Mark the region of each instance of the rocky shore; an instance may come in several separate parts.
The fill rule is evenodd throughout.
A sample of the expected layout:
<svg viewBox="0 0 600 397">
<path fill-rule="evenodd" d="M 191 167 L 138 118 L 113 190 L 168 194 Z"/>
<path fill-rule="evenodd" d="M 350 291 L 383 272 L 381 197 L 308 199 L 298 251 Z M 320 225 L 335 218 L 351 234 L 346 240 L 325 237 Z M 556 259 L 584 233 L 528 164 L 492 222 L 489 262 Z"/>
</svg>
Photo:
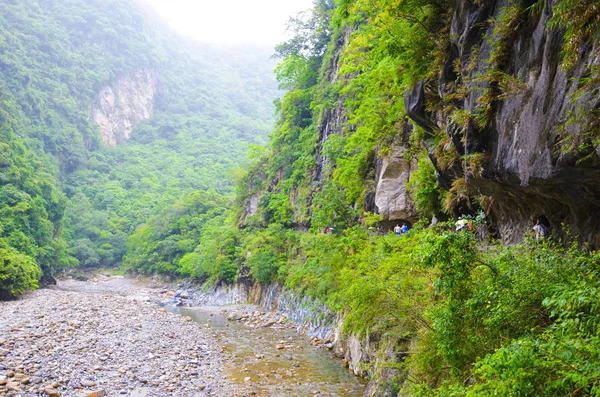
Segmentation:
<svg viewBox="0 0 600 397">
<path fill-rule="evenodd" d="M 223 350 L 211 329 L 199 325 L 188 318 L 169 312 L 155 304 L 162 298 L 158 291 L 142 286 L 132 285 L 130 281 L 116 277 L 102 283 L 83 283 L 72 281 L 62 284 L 62 290 L 38 290 L 15 301 L 0 302 L 0 396 L 78 396 L 87 397 L 124 395 L 141 397 L 166 396 L 233 396 L 238 394 L 238 388 L 223 375 L 224 361 Z"/>
<path fill-rule="evenodd" d="M 297 325 L 293 322 L 289 320 L 287 315 L 274 312 L 268 312 L 260 310 L 252 310 L 253 306 L 244 306 L 231 309 L 225 309 L 221 311 L 227 317 L 228 321 L 237 321 L 252 329 L 270 327 L 278 329 L 288 329 L 298 331 Z M 329 350 L 332 350 L 334 346 L 334 336 L 332 335 L 327 339 L 322 339 L 316 336 L 310 337 L 310 345 Z M 285 348 L 279 346 L 284 346 L 283 342 L 276 347 L 279 349 Z"/>
</svg>

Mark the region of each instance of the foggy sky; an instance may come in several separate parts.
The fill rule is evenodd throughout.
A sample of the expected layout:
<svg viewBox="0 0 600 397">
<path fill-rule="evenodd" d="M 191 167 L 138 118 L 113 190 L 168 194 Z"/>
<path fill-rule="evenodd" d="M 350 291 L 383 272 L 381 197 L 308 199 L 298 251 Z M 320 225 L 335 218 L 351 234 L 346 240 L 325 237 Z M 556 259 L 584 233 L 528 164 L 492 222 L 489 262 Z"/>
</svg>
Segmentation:
<svg viewBox="0 0 600 397">
<path fill-rule="evenodd" d="M 142 0 L 155 8 L 159 15 L 168 22 L 169 26 L 181 34 L 205 42 L 219 44 L 242 44 L 253 43 L 259 45 L 272 46 L 286 39 L 285 32 L 285 26 L 290 16 L 294 16 L 299 12 L 311 8 L 312 0 Z"/>
</svg>

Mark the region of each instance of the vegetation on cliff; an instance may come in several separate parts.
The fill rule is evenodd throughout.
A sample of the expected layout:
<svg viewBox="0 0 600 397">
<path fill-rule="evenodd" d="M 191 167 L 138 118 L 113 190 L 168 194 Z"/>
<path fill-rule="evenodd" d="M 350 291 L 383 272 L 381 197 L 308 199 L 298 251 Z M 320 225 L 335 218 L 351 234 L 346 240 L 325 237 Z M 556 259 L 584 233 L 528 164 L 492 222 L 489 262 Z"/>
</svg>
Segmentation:
<svg viewBox="0 0 600 397">
<path fill-rule="evenodd" d="M 4 90 L 0 89 L 0 236 L 0 297 L 17 295 L 26 290 L 35 288 L 42 271 L 49 273 L 74 263 L 73 259 L 68 253 L 67 244 L 61 236 L 63 228 L 63 216 L 67 200 L 65 196 L 56 186 L 55 172 L 57 165 L 47 158 L 41 158 L 28 148 L 20 137 L 23 127 L 19 118 L 20 109 Z"/>
<path fill-rule="evenodd" d="M 505 61 L 516 31 L 548 5 L 544 2 L 509 4 L 491 24 L 489 60 L 468 59 L 465 65 L 472 72 L 482 61 L 486 71 L 474 81 L 460 81 L 456 69 L 460 63 L 445 65 L 453 3 L 442 1 L 318 1 L 308 18 L 295 21 L 299 36 L 277 48 L 282 60 L 276 71 L 279 82 L 288 90 L 278 105 L 278 121 L 267 148 L 256 151 L 248 173 L 241 180 L 233 211 L 218 222 L 204 224 L 198 235 L 223 238 L 224 244 L 204 240 L 171 271 L 202 278 L 230 280 L 236 277 L 233 269 L 246 268 L 259 283 L 280 282 L 302 294 L 314 296 L 346 316 L 346 329 L 381 348 L 369 363 L 372 380 L 393 393 L 424 396 L 507 395 L 594 395 L 598 393 L 598 318 L 600 310 L 594 298 L 598 290 L 599 255 L 570 242 L 567 228 L 562 241 L 537 241 L 528 236 L 523 243 L 503 248 L 495 239 L 483 242 L 471 232 L 455 233 L 451 222 L 427 227 L 430 217 L 447 218 L 459 213 L 473 216 L 480 210 L 487 211 L 494 198 L 469 190 L 469 180 L 480 177 L 486 156 L 481 150 L 458 152 L 456 146 L 469 145 L 470 134 L 485 134 L 498 104 L 524 87 L 521 81 L 505 72 Z M 409 183 L 418 213 L 424 219 L 406 235 L 398 237 L 377 230 L 381 219 L 369 198 L 374 193 L 377 158 L 386 157 L 395 145 L 405 145 L 420 164 Z M 440 102 L 427 103 L 429 112 L 441 111 L 458 132 L 412 126 L 405 112 L 404 96 L 419 81 L 425 96 L 430 95 L 443 73 L 455 76 Z M 594 6 L 574 21 L 568 19 L 570 1 L 555 3 L 554 25 L 567 29 L 563 68 L 568 68 L 569 52 L 574 45 L 587 48 L 596 39 L 584 25 L 600 15 Z M 476 91 L 480 92 L 474 113 L 453 106 Z M 596 84 L 594 67 L 582 83 Z M 224 263 L 225 275 L 208 263 Z M 441 170 L 446 176 L 443 190 L 439 184 Z M 584 146 L 595 147 L 587 134 Z"/>
</svg>

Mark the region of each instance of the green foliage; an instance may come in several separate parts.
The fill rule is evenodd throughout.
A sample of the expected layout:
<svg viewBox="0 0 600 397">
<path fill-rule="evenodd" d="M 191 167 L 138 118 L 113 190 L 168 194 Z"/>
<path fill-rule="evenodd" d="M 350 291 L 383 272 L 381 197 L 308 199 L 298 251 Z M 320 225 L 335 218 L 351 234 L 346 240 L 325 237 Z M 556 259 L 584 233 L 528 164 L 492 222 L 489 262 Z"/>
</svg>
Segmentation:
<svg viewBox="0 0 600 397">
<path fill-rule="evenodd" d="M 348 204 L 347 192 L 337 181 L 332 181 L 324 186 L 322 190 L 314 195 L 312 211 L 312 225 L 314 230 L 318 231 L 326 227 L 333 227 L 338 230 L 344 230 L 352 225 L 357 214 L 353 207 Z"/>
<path fill-rule="evenodd" d="M 444 193 L 438 184 L 433 165 L 425 153 L 419 159 L 417 164 L 418 166 L 417 170 L 411 173 L 410 180 L 408 186 L 412 192 L 412 197 L 414 201 L 416 210 L 423 216 L 429 218 L 441 212 L 441 208 L 442 198 Z"/>
<path fill-rule="evenodd" d="M 311 14 L 291 20 L 296 36 L 277 47 L 278 55 L 284 59 L 275 70 L 281 86 L 290 90 L 278 104 L 278 119 L 267 154 L 251 168 L 249 175 L 243 182 L 248 188 L 238 196 L 238 204 L 243 203 L 259 190 L 258 215 L 251 220 L 265 226 L 272 222 L 290 226 L 296 224 L 310 225 L 315 229 L 333 225 L 338 230 L 351 226 L 362 213 L 364 197 L 374 190 L 373 183 L 376 157 L 389 153 L 384 148 L 403 141 L 406 128 L 403 94 L 416 81 L 429 73 L 429 68 L 436 60 L 437 38 L 445 25 L 445 16 L 450 4 L 444 1 L 398 1 L 377 3 L 362 1 L 343 3 L 334 9 L 328 2 L 316 2 Z M 324 126 L 335 129 L 335 135 L 322 136 Z M 348 41 L 342 50 L 338 44 Z M 313 183 L 318 173 L 320 182 Z M 257 179 L 263 188 L 258 190 Z M 343 103 L 343 110 L 337 109 Z"/>
<path fill-rule="evenodd" d="M 427 232 L 413 229 L 409 235 L 400 237 L 390 234 L 384 236 L 368 237 L 363 235 L 364 245 L 351 254 L 348 261 L 339 272 L 339 284 L 334 295 L 337 302 L 348 314 L 346 320 L 346 330 L 358 333 L 374 333 L 393 335 L 395 341 L 401 340 L 414 334 L 425 320 L 420 314 L 431 298 L 427 293 L 427 270 L 414 267 L 413 253 Z"/>
<path fill-rule="evenodd" d="M 268 73 L 270 65 L 265 51 L 213 54 L 210 50 L 187 46 L 175 41 L 169 43 L 173 52 L 167 65 L 158 65 L 168 92 L 160 96 L 151 120 L 143 123 L 133 132 L 131 141 L 113 148 L 103 148 L 91 154 L 87 166 L 71 174 L 68 179 L 69 191 L 73 204 L 67 212 L 71 220 L 71 233 L 74 239 L 88 239 L 94 242 L 102 266 L 118 265 L 126 251 L 125 240 L 141 224 L 191 191 L 215 189 L 219 194 L 230 194 L 234 188 L 233 171 L 245 163 L 247 145 L 261 143 L 268 132 L 272 108 L 266 104 L 276 95 L 274 80 L 269 82 Z M 208 64 L 206 60 L 217 56 L 223 58 Z"/>
<path fill-rule="evenodd" d="M 469 389 L 467 395 L 489 395 L 497 393 L 504 395 L 599 395 L 598 382 L 600 378 L 600 370 L 597 365 L 600 355 L 600 346 L 598 336 L 598 326 L 600 318 L 600 308 L 597 301 L 599 286 L 597 274 L 600 263 L 598 254 L 584 254 L 574 247 L 570 251 L 551 253 L 544 249 L 540 258 L 548 268 L 542 270 L 536 269 L 536 276 L 541 273 L 547 277 L 531 277 L 526 281 L 535 285 L 526 285 L 522 282 L 517 290 L 524 289 L 538 299 L 536 305 L 547 313 L 552 321 L 550 325 L 541 329 L 532 328 L 533 332 L 506 344 L 476 364 L 475 373 L 480 382 Z M 544 285 L 544 280 L 552 283 Z M 528 317 L 536 317 L 530 313 Z M 519 325 L 527 323 L 523 320 Z"/>
<path fill-rule="evenodd" d="M 365 213 L 364 201 L 373 191 L 376 156 L 386 156 L 395 144 L 413 144 L 410 152 L 419 154 L 419 169 L 411 175 L 412 196 L 420 216 L 431 216 L 443 211 L 450 213 L 458 203 L 470 201 L 472 192 L 466 178 L 456 178 L 444 201 L 430 160 L 419 150 L 425 138 L 442 171 L 461 166 L 466 177 L 481 177 L 485 153 L 459 154 L 445 131 L 428 136 L 421 130 L 408 139 L 402 95 L 418 80 L 437 84 L 450 19 L 448 2 L 418 0 L 376 1 L 340 1 L 331 17 L 329 49 L 311 54 L 306 33 L 280 47 L 285 58 L 277 70 L 280 84 L 290 90 L 278 105 L 278 121 L 269 147 L 242 180 L 235 210 L 239 224 L 246 227 L 238 241 L 240 252 L 248 252 L 238 263 L 249 265 L 252 275 L 261 282 L 279 280 L 300 293 L 317 297 L 346 318 L 346 330 L 369 338 L 369 343 L 380 342 L 381 358 L 375 371 L 388 364 L 400 370 L 401 394 L 426 396 L 525 395 L 598 395 L 598 308 L 593 298 L 597 291 L 598 256 L 584 251 L 528 242 L 510 247 L 483 247 L 472 232 L 455 233 L 450 224 L 423 229 L 420 223 L 405 236 L 383 235 L 373 227 L 372 215 Z M 495 102 L 528 89 L 523 82 L 503 71 L 516 35 L 530 13 L 540 9 L 539 1 L 527 10 L 523 2 L 510 2 L 493 24 L 488 71 L 451 88 L 444 111 L 465 134 L 488 127 Z M 452 108 L 453 104 L 480 89 L 476 113 Z M 584 25 L 595 26 L 596 6 L 584 1 L 586 9 L 575 23 L 581 31 Z M 596 33 L 583 31 L 577 45 L 582 48 Z M 479 48 L 475 48 L 466 70 L 477 68 Z M 249 203 L 258 203 L 256 215 L 248 215 Z M 558 12 L 566 15 L 565 1 L 556 2 Z M 299 225 L 308 228 L 309 233 L 291 231 Z M 335 233 L 319 233 L 331 225 Z M 311 61 L 321 61 L 318 69 Z M 595 148 L 589 141 L 586 150 Z"/>
<path fill-rule="evenodd" d="M 440 395 L 570 395 L 578 390 L 592 390 L 598 372 L 590 363 L 596 361 L 599 352 L 593 338 L 596 328 L 580 327 L 579 323 L 592 324 L 598 314 L 596 305 L 588 305 L 587 294 L 595 292 L 597 281 L 592 275 L 598 270 L 598 255 L 584 252 L 575 247 L 567 250 L 543 244 L 527 243 L 511 247 L 505 247 L 485 253 L 478 250 L 471 233 L 448 233 L 428 241 L 420 248 L 424 265 L 439 269 L 439 277 L 435 284 L 439 297 L 428 313 L 433 325 L 423 349 L 435 349 L 437 359 L 429 361 L 411 360 L 423 377 L 421 386 L 439 384 L 431 390 Z M 444 374 L 441 382 L 428 374 Z M 464 388 L 464 381 L 467 377 L 472 379 L 471 385 Z M 574 329 L 567 325 L 573 319 Z"/>
<path fill-rule="evenodd" d="M 6 256 L 4 280 L 2 290 L 12 296 L 26 289 L 37 287 L 37 278 L 40 269 L 47 274 L 74 264 L 74 259 L 69 256 L 66 244 L 62 238 L 63 215 L 67 198 L 56 188 L 53 165 L 38 158 L 25 145 L 16 132 L 23 128 L 17 121 L 21 115 L 14 101 L 5 96 L 0 89 L 0 236 L 1 246 Z M 10 286 L 10 282 L 15 282 L 14 288 Z"/>
<path fill-rule="evenodd" d="M 230 214 L 225 214 L 210 219 L 201 227 L 200 232 L 199 242 L 194 252 L 186 254 L 179 262 L 180 273 L 198 278 L 208 278 L 209 282 L 213 282 L 218 280 L 228 282 L 234 282 L 237 276 L 241 261 L 240 235 L 238 230 L 233 223 Z"/>
<path fill-rule="evenodd" d="M 40 268 L 36 264 L 33 258 L 27 255 L 21 253 L 16 249 L 8 245 L 4 240 L 0 239 L 0 298 L 14 297 L 22 293 L 27 290 L 32 290 L 36 289 L 38 285 L 37 281 L 41 274 Z"/>
<path fill-rule="evenodd" d="M 33 257 L 47 274 L 78 262 L 85 267 L 118 265 L 127 251 L 127 238 L 142 224 L 192 191 L 214 189 L 224 195 L 233 191 L 233 171 L 244 164 L 248 144 L 263 144 L 270 128 L 273 110 L 272 101 L 278 94 L 269 49 L 253 48 L 218 50 L 182 39 L 137 3 L 124 0 L 71 0 L 67 1 L 45 0 L 24 2 L 3 2 L 0 6 L 0 127 L 3 135 L 0 141 L 0 164 L 6 172 L 0 184 L 10 198 L 1 210 L 0 221 L 6 226 L 0 235 L 21 252 Z M 134 75 L 140 71 L 149 71 L 158 78 L 152 118 L 138 126 L 132 133 L 131 141 L 114 148 L 105 147 L 90 114 L 101 89 L 119 79 Z M 167 261 L 160 266 L 168 269 Z"/>
<path fill-rule="evenodd" d="M 273 223 L 263 230 L 257 230 L 252 233 L 249 233 L 244 237 L 243 248 L 246 253 L 245 260 L 245 265 L 250 268 L 250 273 L 254 279 L 262 283 L 269 283 L 280 279 L 280 269 L 294 256 L 290 253 L 295 250 L 297 234 L 296 233 L 283 227 L 281 224 Z"/>
<path fill-rule="evenodd" d="M 363 197 L 374 188 L 366 181 L 373 180 L 371 165 L 375 156 L 375 149 L 379 146 L 388 147 L 401 139 L 405 128 L 404 93 L 429 73 L 429 68 L 435 61 L 436 36 L 443 25 L 443 16 L 448 6 L 445 2 L 413 1 L 399 0 L 390 2 L 357 1 L 350 3 L 344 11 L 354 16 L 359 16 L 370 23 L 360 23 L 353 32 L 350 40 L 344 51 L 339 75 L 347 82 L 341 90 L 349 116 L 348 125 L 352 127 L 352 133 L 346 138 L 335 162 L 337 166 L 332 176 L 346 189 L 349 203 L 356 203 L 361 208 Z M 346 24 L 351 26 L 354 20 L 349 18 Z"/>
<path fill-rule="evenodd" d="M 310 85 L 309 79 L 314 78 L 314 74 L 311 70 L 307 60 L 301 54 L 291 54 L 282 60 L 277 66 L 275 70 L 276 78 L 280 85 L 280 88 L 292 90 Z"/>
<path fill-rule="evenodd" d="M 448 0 L 317 1 L 313 11 L 292 20 L 293 39 L 276 47 L 282 62 L 275 70 L 279 84 L 289 91 L 276 103 L 277 119 L 268 148 L 254 150 L 249 172 L 241 177 L 234 208 L 229 210 L 233 170 L 244 163 L 248 146 L 264 142 L 271 109 L 263 100 L 276 95 L 261 71 L 264 64 L 251 55 L 220 52 L 181 42 L 161 29 L 154 29 L 152 19 L 124 0 L 46 1 L 0 3 L 0 80 L 5 82 L 0 91 L 0 294 L 11 296 L 36 287 L 41 268 L 48 273 L 77 261 L 88 268 L 123 263 L 137 272 L 178 274 L 203 280 L 235 282 L 242 268 L 261 283 L 279 282 L 322 301 L 346 316 L 345 330 L 366 337 L 381 349 L 380 369 L 391 365 L 402 373 L 397 382 L 405 395 L 599 395 L 598 284 L 599 256 L 573 247 L 569 249 L 529 242 L 511 247 L 482 247 L 471 232 L 454 233 L 450 224 L 425 229 L 420 223 L 405 235 L 383 234 L 375 228 L 380 217 L 365 212 L 364 198 L 373 192 L 376 157 L 387 155 L 394 145 L 412 143 L 411 153 L 419 153 L 423 131 L 408 140 L 402 95 L 418 80 L 436 81 L 450 18 Z M 130 72 L 149 69 L 158 73 L 161 84 L 152 119 L 136 127 L 131 141 L 115 148 L 104 148 L 87 115 L 101 87 Z M 495 84 L 480 96 L 477 114 L 455 109 L 450 120 L 466 130 L 487 126 L 493 102 L 522 89 L 522 83 L 501 71 L 516 30 L 522 25 L 527 11 L 520 3 L 509 5 L 494 24 L 489 73 L 473 83 Z M 444 205 L 431 163 L 422 153 L 410 184 L 419 214 L 427 217 L 470 197 L 466 179 L 455 180 Z M 587 1 L 581 15 L 571 15 L 570 0 L 556 2 L 555 16 L 566 29 L 571 53 L 595 37 L 597 7 Z M 483 153 L 458 155 L 446 134 L 433 137 L 439 167 L 447 170 L 461 160 L 466 176 L 480 176 Z M 465 98 L 469 91 L 459 87 L 453 99 Z M 323 227 L 334 227 L 333 233 L 319 233 Z M 573 16 L 572 30 L 564 18 Z M 591 70 L 589 83 L 598 76 Z"/>
<path fill-rule="evenodd" d="M 138 228 L 128 241 L 128 253 L 124 260 L 124 265 L 139 272 L 151 272 L 155 271 L 167 273 L 178 271 L 179 262 L 185 255 L 193 251 L 198 243 L 200 231 L 205 223 L 223 213 L 226 202 L 225 198 L 212 191 L 196 191 L 187 195 L 182 199 L 150 219 L 148 223 Z M 190 271 L 193 259 L 188 256 L 184 262 L 185 269 Z"/>
</svg>

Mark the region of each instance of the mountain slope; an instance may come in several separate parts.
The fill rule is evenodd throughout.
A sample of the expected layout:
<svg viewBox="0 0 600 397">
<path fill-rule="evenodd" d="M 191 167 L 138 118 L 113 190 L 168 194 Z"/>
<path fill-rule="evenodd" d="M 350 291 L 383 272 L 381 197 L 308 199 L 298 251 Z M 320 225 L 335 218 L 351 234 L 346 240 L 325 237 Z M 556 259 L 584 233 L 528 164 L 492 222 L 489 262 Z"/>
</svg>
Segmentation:
<svg viewBox="0 0 600 397">
<path fill-rule="evenodd" d="M 133 1 L 65 1 L 42 0 L 27 2 L 12 1 L 0 3 L 0 73 L 4 136 L 2 142 L 10 147 L 23 147 L 22 151 L 8 150 L 12 159 L 6 161 L 2 191 L 11 198 L 13 185 L 29 195 L 2 201 L 3 224 L 12 224 L 0 232 L 4 245 L 13 247 L 33 260 L 48 274 L 75 262 L 69 252 L 83 265 L 116 265 L 124 254 L 127 236 L 151 216 L 192 190 L 212 188 L 222 194 L 232 193 L 234 170 L 243 165 L 248 144 L 263 144 L 271 126 L 272 101 L 278 94 L 272 74 L 273 64 L 269 50 L 258 48 L 233 48 L 223 50 L 197 44 L 178 37 L 163 25 L 150 11 Z M 41 237 L 32 232 L 33 226 L 9 221 L 19 207 L 22 212 L 21 218 L 32 217 L 34 210 L 17 206 L 36 199 L 44 209 L 39 217 L 49 222 L 49 236 Z M 45 187 L 40 194 L 25 186 L 28 175 L 43 171 Z"/>
</svg>

